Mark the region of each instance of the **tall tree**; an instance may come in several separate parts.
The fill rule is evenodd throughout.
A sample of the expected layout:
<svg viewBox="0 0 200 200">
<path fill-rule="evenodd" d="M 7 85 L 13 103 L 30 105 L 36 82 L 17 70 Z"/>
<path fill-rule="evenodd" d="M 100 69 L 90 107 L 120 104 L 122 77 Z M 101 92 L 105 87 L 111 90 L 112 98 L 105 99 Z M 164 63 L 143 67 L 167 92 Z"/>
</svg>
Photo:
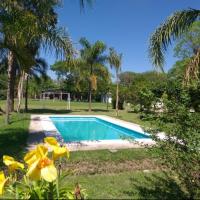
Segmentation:
<svg viewBox="0 0 200 200">
<path fill-rule="evenodd" d="M 102 42 L 101 41 L 97 41 L 93 44 L 92 44 L 85 38 L 81 38 L 80 40 L 80 44 L 81 44 L 83 48 L 80 51 L 81 54 L 81 58 L 86 66 L 88 67 L 90 72 L 89 73 L 88 81 L 89 83 L 89 95 L 88 99 L 89 103 L 89 112 L 91 112 L 92 93 L 92 91 L 96 89 L 97 83 L 97 77 L 94 72 L 97 67 L 98 69 L 98 66 L 103 66 L 106 61 L 107 58 L 106 57 L 103 53 L 104 53 L 106 49 L 106 45 Z"/>
<path fill-rule="evenodd" d="M 164 95 L 163 100 L 165 108 L 163 113 L 159 119 L 159 124 L 158 125 L 161 130 L 165 132 L 165 138 L 158 138 L 157 130 L 153 138 L 157 141 L 158 150 L 162 159 L 166 166 L 177 174 L 185 187 L 188 191 L 189 195 L 189 199 L 195 199 L 199 197 L 200 179 L 199 168 L 200 158 L 199 151 L 200 145 L 199 122 L 199 113 L 197 112 L 193 113 L 189 112 L 191 101 L 187 91 L 180 90 L 179 98 L 177 98 L 177 94 L 174 92 L 171 99 L 169 95 Z M 174 40 L 183 35 L 191 26 L 195 21 L 199 21 L 200 14 L 200 10 L 191 9 L 180 11 L 175 13 L 167 19 L 165 23 L 160 26 L 152 35 L 150 41 L 150 56 L 152 59 L 153 64 L 163 70 L 164 58 L 164 54 L 172 40 Z M 199 47 L 191 58 L 186 68 L 186 78 L 199 78 L 198 76 L 200 64 L 200 50 Z M 170 83 L 169 89 L 173 91 L 173 87 Z M 175 78 L 175 84 L 177 81 Z"/>
<path fill-rule="evenodd" d="M 111 48 L 109 49 L 110 53 L 108 58 L 111 68 L 114 68 L 116 73 L 116 85 L 117 83 L 116 92 L 116 116 L 120 115 L 119 114 L 118 108 L 119 96 L 119 73 L 121 69 L 122 59 L 122 54 L 118 54 L 114 49 L 115 48 Z"/>
<path fill-rule="evenodd" d="M 58 2 L 56 1 L 33 1 L 2 1 L 0 5 L 0 17 L 1 29 L 0 48 L 2 52 L 7 52 L 8 60 L 8 77 L 7 100 L 6 119 L 6 123 L 9 123 L 9 118 L 11 94 L 11 90 L 13 83 L 13 68 L 14 58 L 16 58 L 21 67 L 29 68 L 35 64 L 34 56 L 28 47 L 31 43 L 35 41 L 39 41 L 40 46 L 44 48 L 48 46 L 50 48 L 54 48 L 57 55 L 66 52 L 70 52 L 72 48 L 71 42 L 66 34 L 63 30 L 56 28 L 56 15 L 54 15 L 54 9 Z"/>
</svg>

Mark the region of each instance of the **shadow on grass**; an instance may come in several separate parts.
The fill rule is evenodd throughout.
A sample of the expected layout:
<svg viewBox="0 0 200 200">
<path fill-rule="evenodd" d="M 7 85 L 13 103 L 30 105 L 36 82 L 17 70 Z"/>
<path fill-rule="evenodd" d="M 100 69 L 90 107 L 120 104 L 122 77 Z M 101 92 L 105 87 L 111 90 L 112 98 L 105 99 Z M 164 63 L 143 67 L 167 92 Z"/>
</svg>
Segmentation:
<svg viewBox="0 0 200 200">
<path fill-rule="evenodd" d="M 42 114 L 46 113 L 53 114 L 68 114 L 73 112 L 77 112 L 76 111 L 66 110 L 62 110 L 48 109 L 30 109 L 29 108 L 28 113 L 33 114 Z"/>
<path fill-rule="evenodd" d="M 21 122 L 25 123 L 30 120 L 28 119 L 30 118 L 24 117 L 20 117 L 18 118 L 12 119 L 12 122 L 11 120 L 10 125 L 23 121 Z"/>
<path fill-rule="evenodd" d="M 26 129 L 20 128 L 8 128 L 1 131 L 0 138 L 0 158 L 1 162 L 0 163 L 0 167 L 2 164 L 2 159 L 3 155 L 8 155 L 12 156 L 17 159 L 22 159 L 23 154 L 25 150 L 27 138 L 28 138 L 28 133 Z"/>
<path fill-rule="evenodd" d="M 136 192 L 141 198 L 142 199 L 187 199 L 188 197 L 177 182 L 172 178 L 165 173 L 164 172 L 164 176 L 158 175 L 155 174 L 151 176 L 145 175 L 143 180 L 142 181 L 134 178 L 130 178 L 131 183 L 132 191 L 128 190 L 129 191 L 123 191 L 123 193 L 131 197 L 135 196 Z"/>
<path fill-rule="evenodd" d="M 70 114 L 82 112 L 88 112 L 89 114 L 88 109 L 81 109 L 69 110 L 59 109 L 61 110 L 49 109 L 30 109 L 29 108 L 28 113 L 33 114 L 48 114 L 46 113 L 51 114 Z M 92 109 L 92 112 L 109 112 L 109 110 L 99 109 Z"/>
<path fill-rule="evenodd" d="M 109 112 L 109 110 L 105 109 L 92 109 L 92 112 Z M 79 111 L 89 112 L 88 111 L 88 109 L 79 109 Z"/>
</svg>

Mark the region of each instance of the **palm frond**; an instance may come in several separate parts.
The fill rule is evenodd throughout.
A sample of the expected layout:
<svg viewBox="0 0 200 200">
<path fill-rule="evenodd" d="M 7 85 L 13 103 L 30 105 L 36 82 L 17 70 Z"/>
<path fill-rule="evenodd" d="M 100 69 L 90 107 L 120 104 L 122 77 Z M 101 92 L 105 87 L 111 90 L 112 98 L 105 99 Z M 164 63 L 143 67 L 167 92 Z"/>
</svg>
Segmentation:
<svg viewBox="0 0 200 200">
<path fill-rule="evenodd" d="M 112 69 L 114 67 L 117 72 L 119 72 L 121 70 L 122 58 L 123 55 L 122 54 L 118 54 L 114 49 L 115 48 L 109 48 L 110 53 L 109 54 L 108 61 Z"/>
<path fill-rule="evenodd" d="M 67 55 L 73 55 L 75 50 L 74 50 L 72 42 L 69 36 L 64 29 L 59 29 L 51 28 L 53 29 L 49 29 L 42 34 L 42 39 L 43 37 L 42 43 L 43 47 L 45 50 L 45 51 L 49 50 L 50 51 L 53 49 L 55 49 L 56 56 L 59 57 L 59 56 L 63 57 Z"/>
<path fill-rule="evenodd" d="M 36 63 L 33 67 L 32 66 L 29 72 L 30 76 L 34 76 L 35 74 L 40 75 L 44 78 L 46 78 L 46 72 L 48 68 L 48 64 L 46 63 L 45 59 L 39 58 L 37 58 L 35 59 Z"/>
<path fill-rule="evenodd" d="M 79 43 L 84 47 L 82 48 L 89 49 L 91 48 L 91 45 L 89 41 L 84 37 L 82 37 L 79 41 Z"/>
<path fill-rule="evenodd" d="M 188 30 L 188 29 L 192 24 L 194 22 L 199 19 L 200 15 L 200 10 L 192 9 L 187 9 L 189 10 L 185 10 L 176 12 L 171 16 L 162 24 L 155 31 L 150 38 L 149 52 L 149 56 L 154 66 L 163 70 L 163 66 L 165 61 L 164 57 L 164 53 L 165 53 L 169 44 L 174 40 L 181 36 L 184 32 Z"/>
<path fill-rule="evenodd" d="M 79 0 L 80 8 L 81 11 L 84 11 L 86 5 L 92 6 L 94 1 L 95 0 Z"/>
</svg>

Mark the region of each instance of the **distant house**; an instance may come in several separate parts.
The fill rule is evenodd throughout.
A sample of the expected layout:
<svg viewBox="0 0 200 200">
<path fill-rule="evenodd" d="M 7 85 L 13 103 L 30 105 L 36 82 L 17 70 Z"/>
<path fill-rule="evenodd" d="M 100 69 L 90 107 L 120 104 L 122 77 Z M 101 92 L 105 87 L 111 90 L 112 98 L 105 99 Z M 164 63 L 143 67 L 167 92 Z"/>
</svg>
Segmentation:
<svg viewBox="0 0 200 200">
<path fill-rule="evenodd" d="M 51 99 L 56 100 L 54 99 L 65 100 L 70 100 L 70 93 L 66 92 L 62 90 L 55 90 L 57 89 L 53 90 L 49 89 L 50 90 L 43 90 L 40 95 L 40 99 Z"/>
<path fill-rule="evenodd" d="M 67 110 L 70 110 L 70 105 L 71 107 L 70 102 L 71 102 L 70 93 L 65 92 L 62 90 L 49 90 L 51 89 L 42 91 L 42 93 L 40 95 L 40 100 L 50 99 L 54 100 L 53 101 L 57 99 L 60 100 L 66 100 L 67 102 Z"/>
</svg>

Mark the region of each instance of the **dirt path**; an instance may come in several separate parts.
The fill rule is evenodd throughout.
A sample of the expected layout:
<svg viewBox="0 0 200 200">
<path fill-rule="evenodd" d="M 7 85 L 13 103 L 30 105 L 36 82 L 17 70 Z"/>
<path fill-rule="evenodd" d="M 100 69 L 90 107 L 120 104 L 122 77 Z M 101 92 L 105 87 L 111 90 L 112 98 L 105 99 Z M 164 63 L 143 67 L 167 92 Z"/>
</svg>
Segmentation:
<svg viewBox="0 0 200 200">
<path fill-rule="evenodd" d="M 94 162 L 90 162 L 84 161 L 76 163 L 68 163 L 62 168 L 67 169 L 68 169 L 73 172 L 72 173 L 76 175 L 85 174 L 92 174 L 111 173 L 117 173 L 127 171 L 144 170 L 147 172 L 150 170 L 158 170 L 162 168 L 153 160 L 149 159 L 144 159 L 142 160 L 137 160 L 118 162 L 109 161 L 104 162 L 100 161 Z"/>
</svg>

